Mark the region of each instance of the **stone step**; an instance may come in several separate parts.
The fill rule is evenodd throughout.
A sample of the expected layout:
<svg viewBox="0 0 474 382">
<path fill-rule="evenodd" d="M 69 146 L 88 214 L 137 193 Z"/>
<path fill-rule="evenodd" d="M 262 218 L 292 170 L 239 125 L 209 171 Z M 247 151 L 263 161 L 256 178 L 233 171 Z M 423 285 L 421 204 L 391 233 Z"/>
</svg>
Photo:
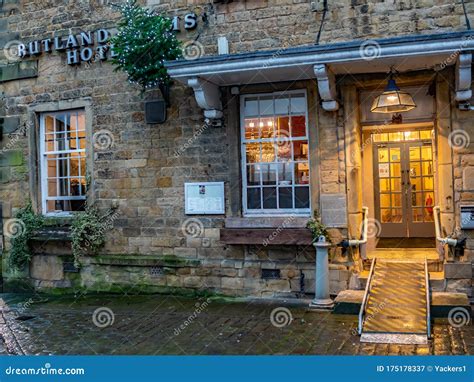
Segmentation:
<svg viewBox="0 0 474 382">
<path fill-rule="evenodd" d="M 461 308 L 465 309 L 469 312 L 471 312 L 468 296 L 463 293 L 439 292 L 431 292 L 431 301 L 430 308 L 432 318 L 446 318 L 451 310 L 455 308 Z M 336 298 L 335 301 L 334 313 L 339 314 L 349 314 L 358 315 L 360 310 L 364 294 L 364 290 L 344 290 L 339 293 Z"/>
<path fill-rule="evenodd" d="M 430 290 L 434 292 L 443 292 L 445 289 L 445 279 L 443 271 L 429 271 L 430 286 Z M 369 273 L 368 269 L 363 271 L 358 274 L 358 279 L 360 283 L 361 288 L 365 289 Z"/>
<path fill-rule="evenodd" d="M 444 270 L 444 265 L 443 261 L 437 260 L 428 260 L 428 268 L 429 272 L 440 272 Z M 364 260 L 363 263 L 363 269 L 367 271 L 370 271 L 371 264 L 372 260 Z M 405 260 L 393 260 L 398 262 L 402 262 Z M 407 260 L 406 262 L 413 262 L 408 260 Z"/>
</svg>

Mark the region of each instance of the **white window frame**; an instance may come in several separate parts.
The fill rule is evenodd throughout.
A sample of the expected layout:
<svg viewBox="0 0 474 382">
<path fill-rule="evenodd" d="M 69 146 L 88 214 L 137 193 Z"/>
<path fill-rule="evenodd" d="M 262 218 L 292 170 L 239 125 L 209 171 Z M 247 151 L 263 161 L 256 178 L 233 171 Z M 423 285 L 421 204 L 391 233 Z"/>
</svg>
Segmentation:
<svg viewBox="0 0 474 382">
<path fill-rule="evenodd" d="M 59 151 L 46 151 L 45 136 L 45 120 L 46 116 L 52 116 L 76 112 L 80 111 L 84 114 L 84 118 L 86 118 L 86 111 L 82 108 L 80 109 L 71 109 L 51 112 L 47 111 L 40 113 L 40 133 L 39 137 L 40 143 L 40 149 L 39 153 L 40 157 L 40 174 L 42 211 L 43 215 L 48 216 L 71 216 L 75 212 L 73 211 L 47 212 L 47 202 L 50 200 L 64 200 L 68 201 L 73 200 L 86 200 L 86 195 L 78 196 L 64 196 L 48 197 L 48 183 L 47 155 L 56 154 L 84 153 L 84 158 L 86 155 L 86 149 L 61 150 Z M 85 120 L 84 129 L 79 131 L 85 131 L 86 137 L 86 146 L 87 144 L 87 124 Z M 86 162 L 86 168 L 82 176 L 86 176 L 87 166 L 87 160 Z"/>
<path fill-rule="evenodd" d="M 240 143 L 241 147 L 241 163 L 242 185 L 242 201 L 243 215 L 249 217 L 255 217 L 282 216 L 282 217 L 295 215 L 311 217 L 311 170 L 309 146 L 310 140 L 309 136 L 308 115 L 308 99 L 306 89 L 281 91 L 266 93 L 259 93 L 245 94 L 240 96 L 240 129 L 241 139 Z M 309 208 L 273 209 L 263 209 L 263 203 L 261 209 L 247 209 L 247 168 L 245 143 L 249 142 L 253 143 L 272 142 L 270 138 L 261 138 L 257 140 L 247 141 L 245 138 L 245 100 L 248 98 L 262 97 L 269 96 L 278 97 L 278 95 L 291 95 L 295 94 L 303 95 L 305 100 L 305 113 L 306 137 L 299 137 L 290 141 L 306 140 L 308 143 L 308 154 L 309 182 L 307 187 L 309 190 Z M 294 199 L 295 188 L 294 169 L 292 170 L 292 195 Z M 296 163 L 293 159 L 291 163 Z M 279 114 L 273 114 L 274 117 Z M 278 191 L 278 184 L 276 186 Z M 259 187 L 263 190 L 263 187 Z"/>
</svg>

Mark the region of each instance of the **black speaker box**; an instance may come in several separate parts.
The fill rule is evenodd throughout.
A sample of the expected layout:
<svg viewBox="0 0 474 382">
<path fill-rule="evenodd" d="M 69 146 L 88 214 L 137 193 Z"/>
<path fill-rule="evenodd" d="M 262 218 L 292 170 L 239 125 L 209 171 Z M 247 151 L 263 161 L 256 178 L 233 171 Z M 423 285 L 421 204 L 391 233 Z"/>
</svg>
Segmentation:
<svg viewBox="0 0 474 382">
<path fill-rule="evenodd" d="M 167 117 L 166 102 L 163 100 L 155 100 L 151 101 L 145 101 L 145 120 L 147 124 L 161 124 L 165 122 Z"/>
</svg>

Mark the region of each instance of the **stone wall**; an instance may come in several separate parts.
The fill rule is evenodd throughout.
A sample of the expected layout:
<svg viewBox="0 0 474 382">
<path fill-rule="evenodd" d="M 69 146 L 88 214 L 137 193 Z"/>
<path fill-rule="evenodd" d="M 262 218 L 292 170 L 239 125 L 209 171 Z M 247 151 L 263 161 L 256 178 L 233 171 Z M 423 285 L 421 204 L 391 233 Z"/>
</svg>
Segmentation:
<svg viewBox="0 0 474 382">
<path fill-rule="evenodd" d="M 109 132 L 112 143 L 107 149 L 95 144 L 91 159 L 92 197 L 100 208 L 119 207 L 113 230 L 109 232 L 104 256 L 124 257 L 122 262 L 93 258 L 85 259 L 80 278 L 62 275 L 63 283 L 41 282 L 34 270 L 31 274 L 37 286 L 81 286 L 102 289 L 104 285 L 127 284 L 171 288 L 208 289 L 234 295 L 294 295 L 300 291 L 301 272 L 305 273 L 305 291 L 310 292 L 314 281 L 314 254 L 312 249 L 291 247 L 275 248 L 229 246 L 220 241 L 219 230 L 224 224 L 224 217 L 199 217 L 200 231 L 196 236 L 186 236 L 183 229 L 190 222 L 184 214 L 184 181 L 226 181 L 226 195 L 237 195 L 226 200 L 227 216 L 240 216 L 239 179 L 233 170 L 239 161 L 235 128 L 230 122 L 235 114 L 230 99 L 224 99 L 225 124 L 222 128 L 204 127 L 202 112 L 196 104 L 192 90 L 179 85 L 173 86 L 167 123 L 160 125 L 147 125 L 144 121 L 144 101 L 154 96 L 153 91 L 141 96 L 140 90 L 127 83 L 125 74 L 114 72 L 109 62 L 94 62 L 89 65 L 67 66 L 65 54 L 44 54 L 36 60 L 17 62 L 0 50 L 1 81 L 0 116 L 4 118 L 0 162 L 0 193 L 5 219 L 12 217 L 16 208 L 23 207 L 29 198 L 38 206 L 35 173 L 35 152 L 28 150 L 38 128 L 30 112 L 36 105 L 53 105 L 71 100 L 82 100 L 91 104 L 93 133 Z M 208 5 L 209 1 L 171 1 L 148 0 L 147 6 L 172 15 L 194 11 L 200 15 L 207 14 L 207 22 L 200 18 L 197 30 L 179 33 L 179 38 L 187 42 L 198 38 L 204 54 L 217 53 L 217 36 L 227 36 L 231 53 L 283 48 L 315 43 L 323 12 L 312 12 L 309 0 L 236 0 L 228 4 Z M 459 0 L 448 6 L 442 0 L 372 1 L 330 1 L 320 40 L 321 44 L 365 38 L 388 37 L 416 33 L 430 33 L 466 29 Z M 113 28 L 119 14 L 104 0 L 26 0 L 18 1 L 6 0 L 0 19 L 0 41 L 2 46 L 14 40 L 27 41 L 100 28 Z M 321 195 L 338 196 L 346 193 L 346 174 L 344 152 L 344 109 L 337 114 L 322 111 L 315 93 L 310 105 L 317 118 L 309 128 L 317 130 L 319 143 L 317 152 L 318 166 L 313 174 L 319 181 L 314 192 L 317 203 Z M 349 276 L 347 265 L 353 260 L 335 253 L 331 270 L 331 293 L 347 288 Z M 457 158 L 460 168 L 457 173 L 459 198 L 470 198 L 470 168 L 473 159 L 467 153 Z M 281 268 L 281 277 L 277 280 L 262 280 L 261 268 Z M 59 266 L 55 259 L 39 258 L 32 263 L 40 267 Z M 332 229 L 335 243 L 347 235 L 347 229 Z M 471 128 L 464 113 L 458 120 L 462 127 Z M 59 254 L 66 256 L 70 253 L 63 244 L 57 244 Z M 309 80 L 304 85 L 315 90 L 315 83 Z M 467 2 L 468 11 L 474 10 L 474 2 Z M 146 256 L 150 261 L 141 263 L 141 256 Z M 467 246 L 474 250 L 472 239 Z"/>
</svg>

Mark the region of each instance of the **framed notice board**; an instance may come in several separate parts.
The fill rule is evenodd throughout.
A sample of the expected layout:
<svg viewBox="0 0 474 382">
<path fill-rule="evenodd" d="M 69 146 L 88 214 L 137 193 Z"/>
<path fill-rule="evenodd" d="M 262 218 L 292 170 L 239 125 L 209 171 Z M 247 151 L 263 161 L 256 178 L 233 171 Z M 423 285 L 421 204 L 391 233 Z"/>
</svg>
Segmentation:
<svg viewBox="0 0 474 382">
<path fill-rule="evenodd" d="M 225 214 L 224 182 L 203 182 L 199 183 L 185 183 L 185 214 Z"/>
</svg>

